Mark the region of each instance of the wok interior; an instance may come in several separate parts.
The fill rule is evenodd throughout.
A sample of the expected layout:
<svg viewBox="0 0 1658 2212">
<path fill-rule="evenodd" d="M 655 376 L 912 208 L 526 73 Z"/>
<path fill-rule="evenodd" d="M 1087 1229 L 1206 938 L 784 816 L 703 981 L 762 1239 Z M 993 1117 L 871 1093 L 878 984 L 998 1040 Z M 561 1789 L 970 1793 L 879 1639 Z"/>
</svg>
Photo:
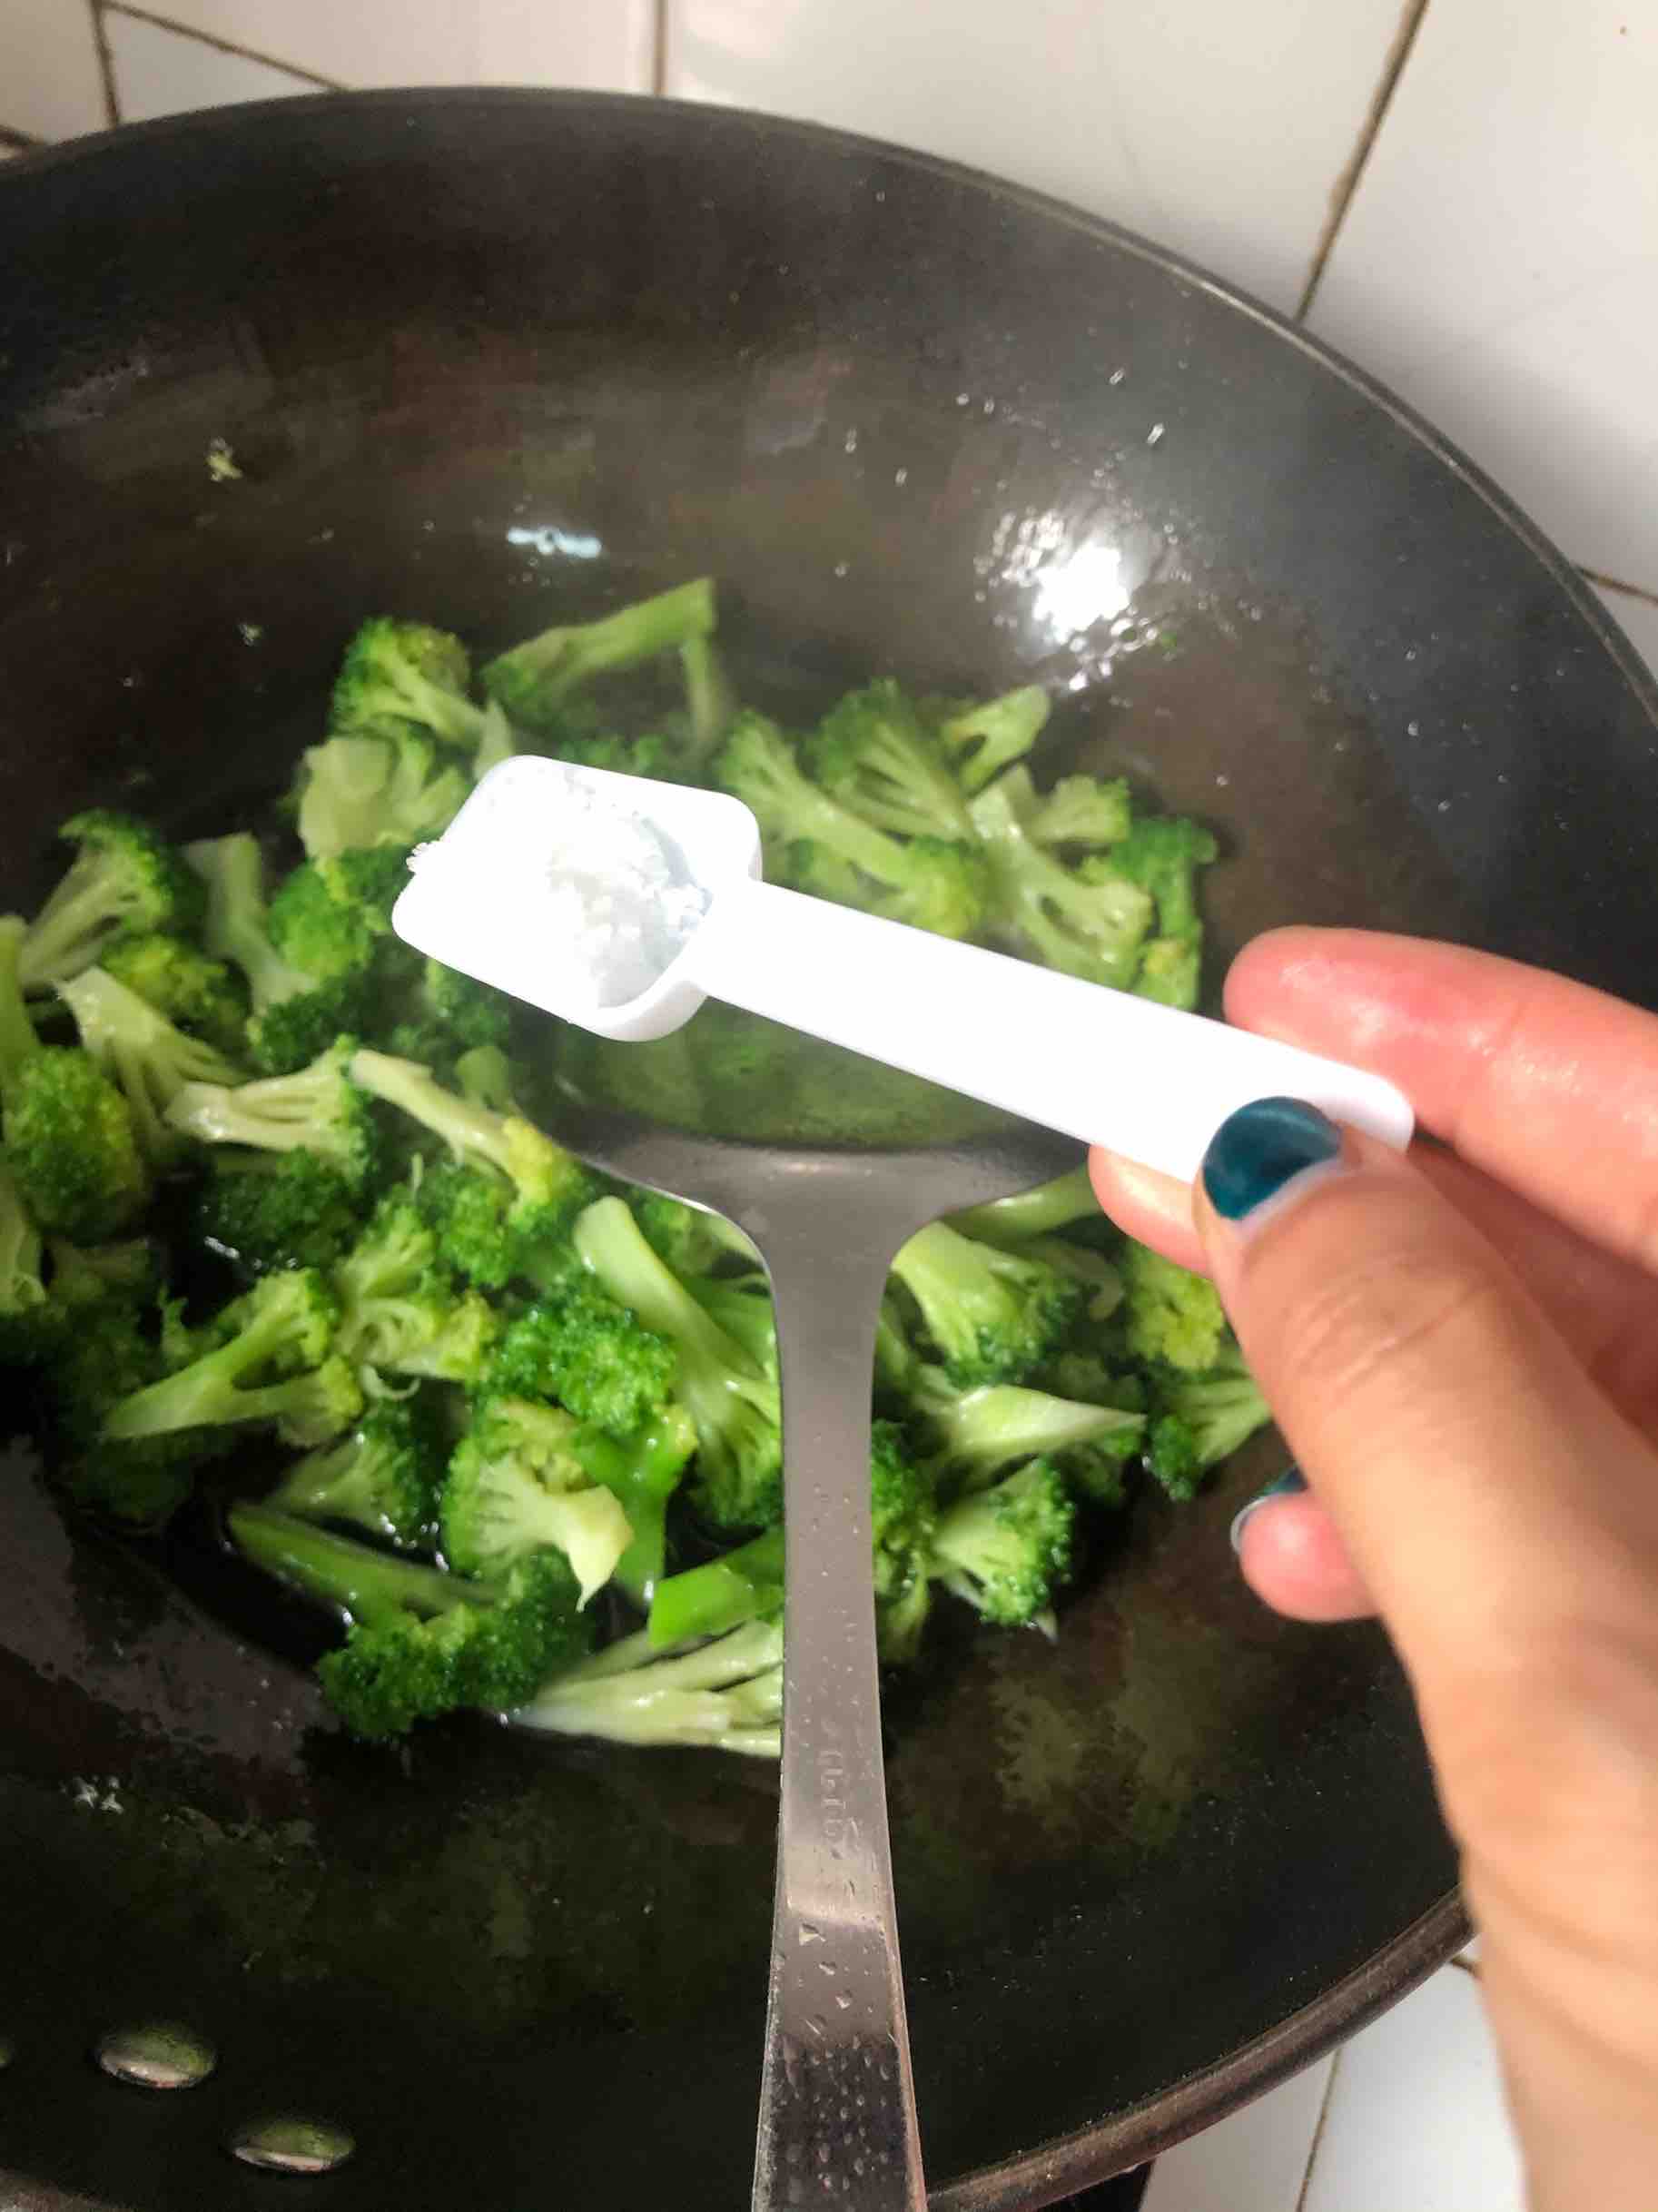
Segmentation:
<svg viewBox="0 0 1658 2212">
<path fill-rule="evenodd" d="M 1637 994 L 1647 893 L 1633 825 L 1650 805 L 1652 720 L 1566 575 L 1390 413 L 1268 325 L 1130 244 L 972 179 L 824 135 L 669 105 L 481 94 L 303 102 L 134 133 L 0 187 L 1 451 L 0 861 L 19 906 L 50 882 L 54 823 L 88 802 L 153 809 L 183 835 L 219 832 L 282 785 L 351 627 L 374 610 L 428 617 L 484 648 L 707 569 L 743 692 L 786 716 L 881 670 L 931 689 L 1055 685 L 1054 757 L 1124 771 L 1229 835 L 1209 902 L 1216 958 L 1277 920 L 1344 921 L 1466 936 Z M 433 1729 L 396 1754 L 351 1748 L 325 1728 L 283 1605 L 183 1546 L 160 1557 L 64 1529 L 20 1457 L 0 1487 L 0 1894 L 10 1902 L 5 2006 L 28 2082 L 0 2129 L 5 2168 L 136 2207 L 236 2202 L 262 2185 L 222 2161 L 222 2131 L 254 2107 L 317 2110 L 354 2128 L 359 2158 L 326 2186 L 342 2204 L 567 2201 L 739 2203 L 749 2177 L 771 1894 L 775 1784 L 738 1761 L 541 1746 L 473 1725 Z M 951 2203 L 1008 2204 L 1126 2164 L 1213 2105 L 1173 2093 L 1309 2005 L 1298 2049 L 1432 1960 L 1455 1874 L 1397 1671 L 1373 1631 L 1309 1632 L 1264 1618 L 1228 1569 L 1227 1516 L 1277 1465 L 1264 1441 L 1194 1510 L 1138 1509 L 1066 1615 L 1061 1644 L 952 1631 L 890 1700 L 894 1852 L 927 2165 Z M 222 2046 L 220 2072 L 188 2099 L 139 2098 L 89 2073 L 82 2055 L 99 2029 L 158 2014 L 192 2019 Z M 754 1117 L 734 1135 L 891 1138 L 860 1075 L 843 1065 L 833 1131 Z M 242 478 L 209 478 L 210 439 L 228 439 Z"/>
</svg>

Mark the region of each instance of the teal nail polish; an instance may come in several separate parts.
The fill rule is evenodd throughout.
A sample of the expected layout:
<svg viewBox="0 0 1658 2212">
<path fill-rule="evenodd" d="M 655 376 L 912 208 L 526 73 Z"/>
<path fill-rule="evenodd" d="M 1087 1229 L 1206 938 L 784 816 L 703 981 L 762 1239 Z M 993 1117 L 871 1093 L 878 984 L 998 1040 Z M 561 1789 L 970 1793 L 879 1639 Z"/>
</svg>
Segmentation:
<svg viewBox="0 0 1658 2212">
<path fill-rule="evenodd" d="M 1249 1517 L 1263 1505 L 1278 1497 L 1298 1495 L 1306 1492 L 1308 1486 L 1298 1468 L 1292 1466 L 1272 1483 L 1267 1486 L 1242 1507 L 1234 1517 L 1230 1530 L 1230 1543 L 1235 1553 L 1239 1547 L 1243 1527 Z"/>
<path fill-rule="evenodd" d="M 1338 1126 L 1315 1107 L 1289 1098 L 1270 1098 L 1251 1102 L 1230 1115 L 1211 1141 L 1201 1169 L 1204 1186 L 1214 1210 L 1225 1220 L 1238 1221 L 1267 1202 L 1297 1175 L 1339 1157 L 1342 1140 Z"/>
</svg>

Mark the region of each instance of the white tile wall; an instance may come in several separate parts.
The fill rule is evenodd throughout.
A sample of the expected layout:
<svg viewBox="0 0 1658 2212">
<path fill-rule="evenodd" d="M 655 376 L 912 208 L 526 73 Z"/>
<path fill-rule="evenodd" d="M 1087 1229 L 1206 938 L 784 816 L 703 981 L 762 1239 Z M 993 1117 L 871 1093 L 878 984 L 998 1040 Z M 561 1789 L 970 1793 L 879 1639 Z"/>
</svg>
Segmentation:
<svg viewBox="0 0 1658 2212">
<path fill-rule="evenodd" d="M 316 83 L 112 8 L 105 14 L 106 35 L 118 101 L 123 119 L 133 122 L 211 106 L 316 92 Z"/>
<path fill-rule="evenodd" d="M 652 88 L 656 37 L 656 0 L 159 0 L 155 13 L 280 63 L 294 65 L 344 84 L 365 86 L 469 83 L 533 84 L 646 92 Z"/>
<path fill-rule="evenodd" d="M 1399 17 L 1399 0 L 670 0 L 666 79 L 670 93 L 848 126 L 992 170 L 1119 221 L 1209 264 L 1284 309 L 1296 306 L 1328 211 L 1330 195 L 1377 87 Z"/>
<path fill-rule="evenodd" d="M 1658 10 L 1634 0 L 1433 0 L 1330 259 L 1310 319 L 1313 327 L 1384 376 L 1495 475 L 1574 558 L 1622 580 L 1658 590 Z"/>
<path fill-rule="evenodd" d="M 105 128 L 109 119 L 96 46 L 91 0 L 0 0 L 0 125 L 42 139 L 59 139 Z"/>
</svg>

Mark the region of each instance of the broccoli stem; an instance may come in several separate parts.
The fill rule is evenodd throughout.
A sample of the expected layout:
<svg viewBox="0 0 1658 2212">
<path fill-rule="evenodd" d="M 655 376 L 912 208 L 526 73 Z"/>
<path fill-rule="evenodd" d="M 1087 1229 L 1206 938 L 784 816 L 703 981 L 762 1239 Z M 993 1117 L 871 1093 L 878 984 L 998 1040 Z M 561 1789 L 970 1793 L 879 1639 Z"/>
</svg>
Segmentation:
<svg viewBox="0 0 1658 2212">
<path fill-rule="evenodd" d="M 1080 1220 L 1097 1218 L 1100 1210 L 1086 1164 L 1032 1190 L 952 1215 L 949 1225 L 960 1232 L 996 1245 L 1014 1244 L 1052 1233 Z"/>
<path fill-rule="evenodd" d="M 266 1506 L 240 1504 L 228 1515 L 228 1527 L 238 1550 L 251 1562 L 304 1595 L 341 1611 L 349 1620 L 372 1625 L 410 1615 L 431 1619 L 461 1605 L 488 1605 L 495 1602 L 493 1591 L 440 1568 L 380 1552 L 355 1539 L 342 1536 Z"/>
<path fill-rule="evenodd" d="M 770 1615 L 781 1606 L 784 1595 L 784 1531 L 776 1527 L 696 1566 L 674 1575 L 658 1584 L 650 1607 L 648 1635 L 652 1648 L 660 1649 L 684 1643 L 690 1638 L 719 1634 L 757 1616 Z"/>
<path fill-rule="evenodd" d="M 28 925 L 21 916 L 0 916 L 0 1095 L 8 1091 L 25 1062 L 39 1049 L 39 1042 L 27 1010 L 20 973 L 21 952 Z"/>
<path fill-rule="evenodd" d="M 401 1110 L 448 1145 L 457 1160 L 492 1166 L 507 1176 L 510 1172 L 502 1116 L 445 1089 L 422 1064 L 363 1048 L 353 1055 L 350 1069 L 351 1079 L 362 1089 Z"/>
<path fill-rule="evenodd" d="M 609 1490 L 623 1508 L 633 1535 L 616 1567 L 612 1579 L 642 1609 L 651 1609 L 662 1583 L 666 1560 L 667 1504 L 696 1445 L 696 1429 L 688 1412 L 670 1405 L 634 1437 L 619 1440 L 590 1427 L 583 1428 L 576 1451 L 589 1479 Z"/>
<path fill-rule="evenodd" d="M 778 1622 L 754 1622 L 681 1654 L 660 1654 L 643 1630 L 561 1675 L 511 1717 L 528 1728 L 568 1736 L 591 1736 L 630 1744 L 715 1748 L 776 1760 L 781 1749 L 783 1630 Z"/>
<path fill-rule="evenodd" d="M 481 671 L 484 687 L 511 711 L 528 691 L 535 693 L 537 705 L 548 708 L 558 706 L 597 675 L 630 668 L 695 638 L 711 636 L 716 617 L 712 581 L 703 578 L 625 607 L 588 625 L 553 627 L 497 657 Z"/>
</svg>

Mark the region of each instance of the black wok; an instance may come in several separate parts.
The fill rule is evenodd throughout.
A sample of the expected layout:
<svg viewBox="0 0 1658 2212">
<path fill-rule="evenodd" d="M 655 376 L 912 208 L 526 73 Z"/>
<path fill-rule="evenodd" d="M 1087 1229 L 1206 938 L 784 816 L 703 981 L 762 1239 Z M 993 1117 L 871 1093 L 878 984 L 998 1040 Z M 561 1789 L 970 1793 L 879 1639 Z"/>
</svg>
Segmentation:
<svg viewBox="0 0 1658 2212">
<path fill-rule="evenodd" d="M 1053 724 L 1055 747 L 1122 766 L 1230 837 L 1212 904 L 1219 956 L 1275 920 L 1347 921 L 1463 936 L 1637 997 L 1651 991 L 1651 834 L 1658 768 L 1653 688 L 1573 570 L 1472 469 L 1376 390 L 1276 320 L 1139 242 L 979 177 L 830 133 L 669 104 L 480 91 L 309 100 L 150 126 L 25 163 L 0 182 L 0 841 L 9 904 L 41 894 L 57 819 L 93 800 L 155 807 L 184 834 L 222 828 L 311 734 L 341 639 L 367 611 L 426 614 L 485 644 L 712 568 L 745 688 L 785 707 L 878 667 L 952 689 L 1085 678 Z M 64 1529 L 20 1457 L 0 1485 L 0 2167 L 8 2203 L 237 2207 L 272 2188 L 222 2148 L 250 2115 L 293 2109 L 349 2126 L 358 2155 L 331 2179 L 290 2186 L 332 2206 L 737 2205 L 748 2188 L 770 1901 L 772 1784 L 735 1763 L 541 1747 L 463 1725 L 372 1755 L 335 1736 L 277 1630 L 187 1542 L 161 1556 Z M 1455 1872 L 1398 1673 L 1375 1632 L 1310 1633 L 1267 1619 L 1239 1592 L 1224 1544 L 1229 1512 L 1275 1465 L 1266 1445 L 1195 1511 L 1140 1511 L 1049 1651 L 1036 1641 L 956 1642 L 890 1701 L 895 1854 L 928 2168 L 946 2206 L 1040 2204 L 1135 2162 L 1305 2059 L 1438 1962 L 1460 1931 Z M 86 2058 L 102 2031 L 160 2015 L 192 2023 L 221 2055 L 207 2085 L 171 2098 L 119 2087 Z M 210 476 L 212 439 L 228 440 L 241 478 Z"/>
</svg>

